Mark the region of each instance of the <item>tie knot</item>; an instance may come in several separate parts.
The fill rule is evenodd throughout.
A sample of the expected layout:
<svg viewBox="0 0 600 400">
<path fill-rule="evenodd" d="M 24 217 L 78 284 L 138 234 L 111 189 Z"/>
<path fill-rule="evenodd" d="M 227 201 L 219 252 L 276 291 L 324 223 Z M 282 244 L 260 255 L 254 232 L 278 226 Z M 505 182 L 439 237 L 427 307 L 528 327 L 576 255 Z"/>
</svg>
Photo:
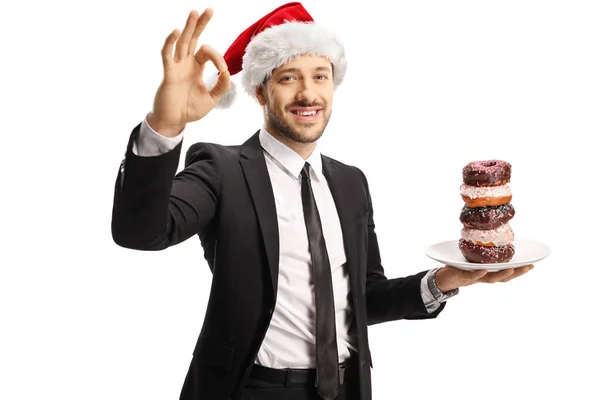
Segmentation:
<svg viewBox="0 0 600 400">
<path fill-rule="evenodd" d="M 301 172 L 301 175 L 303 179 L 310 179 L 310 175 L 309 171 L 310 165 L 308 162 L 306 162 Z"/>
</svg>

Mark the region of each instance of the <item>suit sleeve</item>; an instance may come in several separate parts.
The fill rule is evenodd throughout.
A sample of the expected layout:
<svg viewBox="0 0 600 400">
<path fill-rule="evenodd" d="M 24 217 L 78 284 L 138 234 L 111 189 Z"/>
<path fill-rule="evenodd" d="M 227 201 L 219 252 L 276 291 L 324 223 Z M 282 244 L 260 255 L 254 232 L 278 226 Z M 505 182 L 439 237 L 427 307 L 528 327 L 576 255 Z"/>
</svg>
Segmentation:
<svg viewBox="0 0 600 400">
<path fill-rule="evenodd" d="M 217 153 L 213 145 L 198 143 L 191 146 L 186 155 L 184 169 L 176 175 L 182 147 L 182 142 L 166 153 L 154 156 L 140 156 L 133 153 L 132 147 L 140 132 L 141 123 L 131 133 L 125 156 L 115 182 L 111 229 L 114 242 L 122 247 L 140 250 L 161 250 L 182 242 L 196 234 L 202 234 L 207 229 L 214 217 L 219 197 L 220 173 Z"/>
<path fill-rule="evenodd" d="M 141 124 L 139 133 L 137 139 L 132 142 L 132 150 L 135 155 L 144 156 L 155 156 L 160 155 L 172 150 L 183 140 L 185 129 L 177 136 L 170 138 L 164 136 L 153 130 L 148 123 L 145 117 Z"/>
<path fill-rule="evenodd" d="M 392 279 L 387 278 L 382 265 L 373 216 L 373 208 L 367 180 L 363 172 L 359 170 L 363 180 L 368 209 L 367 238 L 367 266 L 366 289 L 367 321 L 369 325 L 403 319 L 411 320 L 435 318 L 445 307 L 445 303 L 441 304 L 436 310 L 430 313 L 425 306 L 421 293 L 421 281 L 428 271 L 423 271 L 410 276 Z"/>
</svg>

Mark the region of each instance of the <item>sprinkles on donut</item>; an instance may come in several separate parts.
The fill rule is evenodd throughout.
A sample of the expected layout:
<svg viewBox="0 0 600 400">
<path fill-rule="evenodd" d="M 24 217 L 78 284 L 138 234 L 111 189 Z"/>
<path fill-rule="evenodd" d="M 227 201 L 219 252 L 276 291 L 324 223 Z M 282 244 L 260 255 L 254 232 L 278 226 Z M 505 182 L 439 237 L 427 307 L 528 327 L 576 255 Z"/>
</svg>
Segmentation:
<svg viewBox="0 0 600 400">
<path fill-rule="evenodd" d="M 463 182 L 468 185 L 475 186 L 482 186 L 486 187 L 503 185 L 510 182 L 512 168 L 510 163 L 500 160 L 488 160 L 484 161 L 474 161 L 467 164 L 463 169 Z"/>
<path fill-rule="evenodd" d="M 463 227 L 458 245 L 462 254 L 469 262 L 490 264 L 507 262 L 511 260 L 515 251 L 513 243 L 514 237 L 509 221 L 514 217 L 515 211 L 511 203 L 512 193 L 509 184 L 511 179 L 512 165 L 502 160 L 471 161 L 464 167 L 462 172 L 463 182 L 460 188 L 460 193 L 465 204 L 460 215 L 460 219 Z"/>
<path fill-rule="evenodd" d="M 471 208 L 465 205 L 462 210 L 459 218 L 464 227 L 469 228 L 486 230 L 487 229 L 495 229 L 509 222 L 515 216 L 515 210 L 511 203 L 506 203 L 499 206 L 488 206 L 473 208 Z"/>
<path fill-rule="evenodd" d="M 484 161 L 476 161 L 468 163 L 463 169 L 462 173 L 463 177 L 463 183 L 460 188 L 460 193 L 466 205 L 471 208 L 495 206 L 499 206 L 508 203 L 512 200 L 512 193 L 509 184 L 511 177 L 511 172 L 512 168 L 510 164 L 501 160 L 488 160 Z"/>
</svg>

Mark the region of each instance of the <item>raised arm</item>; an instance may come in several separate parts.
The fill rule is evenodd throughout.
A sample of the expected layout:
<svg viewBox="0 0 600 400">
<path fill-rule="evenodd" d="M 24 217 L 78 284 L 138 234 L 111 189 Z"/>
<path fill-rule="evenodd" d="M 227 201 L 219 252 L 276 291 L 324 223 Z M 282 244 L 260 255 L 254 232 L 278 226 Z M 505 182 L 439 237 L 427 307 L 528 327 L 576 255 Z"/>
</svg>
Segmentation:
<svg viewBox="0 0 600 400">
<path fill-rule="evenodd" d="M 186 158 L 184 170 L 175 175 L 178 166 L 182 145 L 181 141 L 173 148 L 160 154 L 140 155 L 134 153 L 133 148 L 139 146 L 140 124 L 131 133 L 125 156 L 116 178 L 111 229 L 114 241 L 121 246 L 143 250 L 159 250 L 178 243 L 207 228 L 214 215 L 217 200 L 220 177 L 218 157 L 214 146 L 197 144 L 191 147 Z M 196 52 L 197 41 L 212 16 L 212 10 L 207 9 L 200 15 L 195 11 L 191 11 L 182 34 L 176 28 L 166 39 L 161 52 L 164 76 L 155 96 L 152 110 L 147 116 L 147 123 L 155 132 L 167 138 L 173 138 L 181 134 L 187 123 L 201 119 L 212 110 L 229 87 L 229 74 L 223 57 L 208 45 L 204 45 Z M 211 61 L 219 71 L 219 79 L 212 89 L 208 90 L 202 79 L 205 63 Z"/>
</svg>

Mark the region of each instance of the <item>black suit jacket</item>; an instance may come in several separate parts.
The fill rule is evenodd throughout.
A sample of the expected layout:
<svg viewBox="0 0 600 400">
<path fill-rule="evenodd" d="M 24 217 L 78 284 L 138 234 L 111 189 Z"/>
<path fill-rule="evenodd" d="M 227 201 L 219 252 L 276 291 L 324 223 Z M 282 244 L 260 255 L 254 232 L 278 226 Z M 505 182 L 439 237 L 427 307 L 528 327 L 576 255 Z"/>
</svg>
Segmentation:
<svg viewBox="0 0 600 400">
<path fill-rule="evenodd" d="M 141 250 L 162 250 L 198 234 L 204 250 L 204 256 L 212 272 L 212 285 L 204 321 L 181 393 L 180 400 L 223 400 L 239 398 L 269 324 L 277 296 L 278 260 L 278 224 L 272 187 L 257 132 L 241 146 L 228 146 L 206 143 L 196 143 L 187 150 L 184 169 L 177 173 L 182 144 L 166 154 L 152 157 L 137 157 L 132 151 L 132 142 L 139 133 L 139 124 L 131 134 L 127 150 L 116 180 L 112 219 L 112 235 L 115 242 L 122 247 Z M 367 180 L 359 169 L 322 155 L 323 172 L 331 189 L 341 223 L 349 276 L 354 320 L 353 325 L 357 339 L 361 400 L 371 399 L 371 362 L 367 326 L 392 320 L 434 318 L 444 309 L 444 304 L 432 315 L 426 311 L 420 293 L 420 282 L 426 271 L 405 278 L 388 279 L 384 274 L 374 227 L 372 206 Z"/>
</svg>

